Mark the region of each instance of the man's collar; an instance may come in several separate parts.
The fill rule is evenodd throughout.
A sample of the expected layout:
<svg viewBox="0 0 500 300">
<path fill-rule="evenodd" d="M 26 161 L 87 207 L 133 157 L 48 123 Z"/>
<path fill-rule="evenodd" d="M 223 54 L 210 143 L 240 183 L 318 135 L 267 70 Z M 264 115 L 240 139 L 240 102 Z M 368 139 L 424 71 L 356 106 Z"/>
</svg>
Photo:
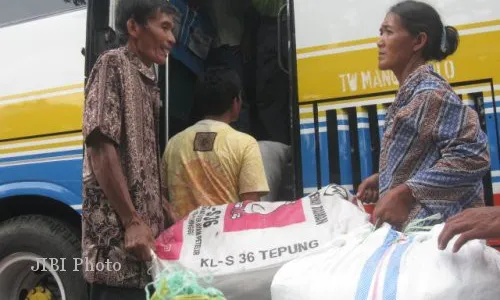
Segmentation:
<svg viewBox="0 0 500 300">
<path fill-rule="evenodd" d="M 128 45 L 124 46 L 124 51 L 126 55 L 130 60 L 133 66 L 143 75 L 147 78 L 154 82 L 156 82 L 156 77 L 153 66 L 149 67 L 146 66 L 134 52 L 130 49 Z"/>
</svg>

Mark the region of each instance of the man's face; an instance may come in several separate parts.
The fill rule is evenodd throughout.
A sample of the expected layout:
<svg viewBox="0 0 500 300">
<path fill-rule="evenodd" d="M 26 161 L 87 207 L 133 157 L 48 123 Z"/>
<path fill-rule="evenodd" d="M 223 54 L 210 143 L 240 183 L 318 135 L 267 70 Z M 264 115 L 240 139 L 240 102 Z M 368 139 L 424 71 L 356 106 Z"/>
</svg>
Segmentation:
<svg viewBox="0 0 500 300">
<path fill-rule="evenodd" d="M 165 64 L 167 57 L 176 41 L 173 32 L 173 23 L 172 16 L 164 13 L 159 10 L 151 16 L 145 26 L 138 25 L 136 29 L 135 35 L 130 34 L 135 37 L 137 42 L 137 49 L 142 60 L 148 65 L 154 63 L 161 65 Z"/>
</svg>

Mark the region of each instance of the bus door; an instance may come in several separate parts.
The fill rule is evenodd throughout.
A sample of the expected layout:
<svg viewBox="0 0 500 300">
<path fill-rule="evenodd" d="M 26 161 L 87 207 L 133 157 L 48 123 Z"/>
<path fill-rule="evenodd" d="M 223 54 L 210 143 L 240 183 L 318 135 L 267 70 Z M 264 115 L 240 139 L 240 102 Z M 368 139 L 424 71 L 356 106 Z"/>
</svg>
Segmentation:
<svg viewBox="0 0 500 300">
<path fill-rule="evenodd" d="M 378 171 L 379 148 L 384 126 L 384 118 L 388 108 L 394 100 L 399 84 L 391 71 L 379 71 L 377 64 L 377 51 L 378 29 L 393 1 L 361 0 L 342 5 L 335 1 L 321 0 L 295 0 L 294 11 L 299 119 L 303 186 L 303 192 L 307 194 L 329 183 L 339 183 L 354 193 L 361 180 Z M 459 30 L 460 44 L 457 52 L 442 62 L 433 63 L 434 69 L 450 82 L 463 101 L 474 108 L 479 114 L 483 130 L 487 133 L 491 158 L 491 172 L 484 178 L 486 203 L 500 205 L 500 170 L 498 149 L 500 125 L 500 21 L 500 1 L 489 0 L 477 5 L 464 0 L 447 4 L 434 0 L 430 3 L 439 11 L 445 24 L 453 25 Z"/>
<path fill-rule="evenodd" d="M 296 96 L 295 60 L 289 57 L 295 57 L 294 47 L 293 0 L 280 0 L 281 6 L 264 1 L 245 1 L 234 1 L 234 7 L 226 5 L 224 1 L 205 2 L 205 4 L 195 8 L 191 7 L 188 1 L 178 0 L 169 0 L 179 13 L 174 22 L 176 27 L 174 31 L 177 42 L 168 59 L 166 71 L 160 68 L 160 79 L 164 73 L 165 83 L 165 101 L 164 113 L 168 120 L 162 128 L 165 141 L 192 124 L 200 116 L 196 113 L 192 114 L 194 106 L 194 89 L 197 78 L 205 69 L 217 65 L 225 65 L 235 69 L 236 73 L 242 74 L 244 103 L 248 103 L 250 132 L 257 140 L 276 140 L 277 136 L 295 149 L 300 147 L 298 131 L 298 110 Z M 250 31 L 249 47 L 244 48 L 248 51 L 241 71 L 238 55 L 220 55 L 222 51 L 227 45 L 217 39 L 221 37 L 216 33 L 224 27 L 225 36 L 232 35 L 237 36 Z M 296 198 L 302 195 L 299 151 L 293 154 L 292 161 L 284 174 L 288 175 L 283 184 L 286 192 L 282 199 Z M 273 137 L 266 132 L 270 124 L 284 129 Z M 286 112 L 287 116 L 280 118 L 276 114 Z M 243 49 L 243 45 L 233 45 L 232 47 Z M 228 27 L 235 24 L 236 20 L 241 26 Z M 241 22 L 242 13 L 245 20 Z M 287 136 L 282 138 L 281 132 Z"/>
</svg>

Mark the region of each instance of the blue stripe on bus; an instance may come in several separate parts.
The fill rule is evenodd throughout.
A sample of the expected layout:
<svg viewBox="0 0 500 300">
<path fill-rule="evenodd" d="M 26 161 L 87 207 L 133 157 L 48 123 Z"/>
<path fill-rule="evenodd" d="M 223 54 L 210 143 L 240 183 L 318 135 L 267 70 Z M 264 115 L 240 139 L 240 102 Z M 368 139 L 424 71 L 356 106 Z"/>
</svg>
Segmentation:
<svg viewBox="0 0 500 300">
<path fill-rule="evenodd" d="M 338 119 L 337 121 L 337 125 L 349 125 L 349 121 L 348 120 Z"/>
<path fill-rule="evenodd" d="M 314 129 L 314 123 L 306 123 L 304 124 L 300 124 L 300 129 Z M 320 127 L 324 127 L 326 126 L 326 122 L 319 122 L 318 125 Z"/>
<path fill-rule="evenodd" d="M 36 190 L 43 190 L 47 197 L 52 197 L 56 200 L 58 196 L 65 198 L 59 200 L 70 205 L 81 205 L 82 179 L 82 158 L 75 158 L 77 159 L 46 162 L 42 163 L 33 163 L 11 166 L 5 166 L 0 169 L 0 198 L 18 195 L 37 195 Z"/>
<path fill-rule="evenodd" d="M 340 185 L 352 185 L 353 183 L 352 173 L 351 154 L 351 146 L 350 135 L 348 130 L 338 130 L 338 152 L 339 156 L 340 176 Z M 337 120 L 338 123 L 344 120 Z"/>
<path fill-rule="evenodd" d="M 362 180 L 368 177 L 373 174 L 371 141 L 370 130 L 369 128 L 361 128 L 358 126 L 358 140 L 360 164 L 361 180 Z M 360 121 L 368 118 L 357 118 L 358 124 L 359 125 L 362 122 Z"/>
<path fill-rule="evenodd" d="M 495 112 L 496 122 L 496 129 L 499 134 L 500 132 L 500 110 L 495 110 L 496 114 Z M 500 105 L 500 101 L 495 101 L 496 107 L 499 107 Z M 500 98 L 500 97 L 497 96 L 496 99 Z"/>
<path fill-rule="evenodd" d="M 494 106 L 493 107 L 493 102 L 484 102 L 483 105 L 484 108 L 493 108 Z"/>
<path fill-rule="evenodd" d="M 377 117 L 378 121 L 384 121 L 385 123 L 386 112 L 385 112 L 378 110 L 377 113 Z M 379 125 L 377 121 L 377 124 L 379 132 L 379 139 L 381 143 L 384 133 L 384 129 L 385 125 Z"/>
<path fill-rule="evenodd" d="M 324 132 L 320 132 L 319 135 L 320 150 L 321 178 L 321 186 L 323 187 L 329 184 L 330 182 L 329 154 L 328 135 L 326 131 Z"/>
<path fill-rule="evenodd" d="M 488 139 L 488 144 L 490 153 L 490 157 L 491 169 L 496 170 L 500 168 L 499 156 L 498 149 L 498 140 L 497 136 L 496 127 L 495 116 L 492 114 L 488 114 L 485 116 L 486 124 L 486 131 Z"/>
<path fill-rule="evenodd" d="M 306 187 L 312 186 L 317 187 L 317 177 L 316 168 L 317 164 L 315 152 L 315 134 L 310 134 L 308 135 L 301 135 L 301 146 L 302 168 L 303 186 Z"/>
</svg>

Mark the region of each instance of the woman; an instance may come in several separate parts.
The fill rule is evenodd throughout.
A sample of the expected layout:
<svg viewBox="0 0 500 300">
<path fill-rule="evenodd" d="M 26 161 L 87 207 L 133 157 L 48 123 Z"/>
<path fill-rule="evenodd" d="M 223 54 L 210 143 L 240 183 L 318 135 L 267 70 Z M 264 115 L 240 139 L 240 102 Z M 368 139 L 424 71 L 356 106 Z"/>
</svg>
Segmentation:
<svg viewBox="0 0 500 300">
<path fill-rule="evenodd" d="M 380 28 L 380 39 L 377 44 L 379 50 L 378 57 L 380 70 L 392 70 L 401 85 L 394 102 L 388 111 L 386 118 L 384 135 L 381 146 L 379 173 L 364 180 L 359 187 L 357 196 L 361 201 L 370 202 L 377 201 L 374 213 L 374 219 L 389 223 L 400 230 L 410 221 L 416 218 L 421 219 L 437 213 L 442 213 L 442 221 L 466 208 L 484 205 L 482 178 L 489 168 L 489 155 L 486 137 L 480 126 L 477 114 L 474 110 L 464 105 L 461 100 L 453 91 L 449 84 L 425 62 L 434 60 L 441 61 L 456 51 L 458 44 L 458 31 L 454 28 L 443 24 L 437 11 L 428 4 L 415 1 L 404 1 L 393 6 L 387 14 Z"/>
</svg>

